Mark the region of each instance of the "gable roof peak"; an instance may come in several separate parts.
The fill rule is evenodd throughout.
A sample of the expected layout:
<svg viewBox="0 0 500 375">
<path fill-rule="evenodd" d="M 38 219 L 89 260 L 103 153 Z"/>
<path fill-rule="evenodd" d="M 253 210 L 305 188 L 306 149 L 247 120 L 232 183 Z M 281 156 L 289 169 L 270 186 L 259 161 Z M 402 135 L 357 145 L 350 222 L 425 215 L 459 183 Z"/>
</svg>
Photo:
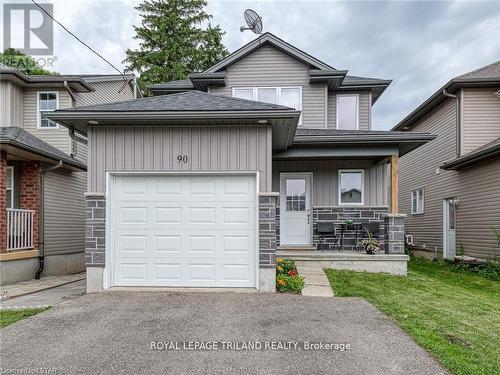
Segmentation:
<svg viewBox="0 0 500 375">
<path fill-rule="evenodd" d="M 270 45 L 312 68 L 323 70 L 336 70 L 335 68 L 323 62 L 283 40 L 270 32 L 266 32 L 238 49 L 211 67 L 204 71 L 204 73 L 212 73 L 220 71 L 237 62 L 263 46 Z"/>
</svg>

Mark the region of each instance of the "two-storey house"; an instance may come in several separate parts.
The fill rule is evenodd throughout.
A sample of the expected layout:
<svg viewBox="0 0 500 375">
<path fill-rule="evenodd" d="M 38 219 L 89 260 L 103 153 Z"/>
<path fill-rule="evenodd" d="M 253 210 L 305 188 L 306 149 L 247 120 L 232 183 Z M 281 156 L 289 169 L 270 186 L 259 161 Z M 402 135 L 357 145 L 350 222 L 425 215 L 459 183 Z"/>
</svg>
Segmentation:
<svg viewBox="0 0 500 375">
<path fill-rule="evenodd" d="M 404 156 L 400 162 L 400 210 L 408 215 L 406 223 L 407 233 L 412 236 L 416 252 L 431 258 L 453 258 L 457 255 L 483 259 L 499 256 L 499 246 L 495 231 L 500 231 L 500 61 L 451 79 L 392 129 L 407 132 L 430 132 L 437 135 L 436 139 Z"/>
<path fill-rule="evenodd" d="M 319 262 L 325 266 L 405 274 L 407 258 L 404 254 L 404 223 L 397 206 L 397 165 L 399 157 L 433 138 L 428 134 L 372 130 L 372 107 L 391 82 L 387 80 L 350 76 L 346 70 L 338 70 L 267 32 L 236 51 L 205 71 L 191 74 L 188 79 L 154 85 L 149 87 L 152 97 L 119 103 L 82 107 L 52 112 L 49 118 L 88 137 L 89 148 L 87 207 L 87 284 L 89 292 L 117 286 L 215 287 L 253 288 L 263 291 L 274 291 L 276 256 L 289 256 L 305 262 Z M 356 251 L 367 223 L 382 244 L 381 254 L 369 255 Z M 332 228 L 328 231 L 318 230 L 318 226 Z M 385 172 L 389 162 L 391 179 Z"/>
<path fill-rule="evenodd" d="M 135 97 L 135 83 L 133 75 L 27 75 L 18 70 L 2 65 L 0 70 L 0 272 L 2 285 L 48 275 L 80 272 L 84 270 L 84 225 L 85 221 L 84 206 L 84 194 L 86 190 L 87 148 L 82 137 L 46 118 L 44 114 L 57 109 L 131 99 Z"/>
</svg>

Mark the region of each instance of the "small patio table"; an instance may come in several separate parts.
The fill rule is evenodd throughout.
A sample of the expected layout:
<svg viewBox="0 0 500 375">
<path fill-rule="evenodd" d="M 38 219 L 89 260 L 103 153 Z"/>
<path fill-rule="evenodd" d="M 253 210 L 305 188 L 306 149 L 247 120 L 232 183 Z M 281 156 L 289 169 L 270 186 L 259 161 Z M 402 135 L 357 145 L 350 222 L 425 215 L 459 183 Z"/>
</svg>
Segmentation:
<svg viewBox="0 0 500 375">
<path fill-rule="evenodd" d="M 358 244 L 358 237 L 359 233 L 362 229 L 362 223 L 353 223 L 349 224 L 345 223 L 340 223 L 341 232 L 340 247 L 340 251 L 344 251 L 344 236 L 346 231 L 354 231 L 355 236 L 354 249 L 355 251 L 359 251 Z"/>
</svg>

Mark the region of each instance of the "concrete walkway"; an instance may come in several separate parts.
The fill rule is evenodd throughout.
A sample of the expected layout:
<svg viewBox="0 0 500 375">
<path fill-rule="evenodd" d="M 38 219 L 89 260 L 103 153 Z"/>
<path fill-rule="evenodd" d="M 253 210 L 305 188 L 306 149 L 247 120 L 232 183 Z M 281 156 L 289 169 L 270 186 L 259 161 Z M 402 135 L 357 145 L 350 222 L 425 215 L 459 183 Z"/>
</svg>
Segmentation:
<svg viewBox="0 0 500 375">
<path fill-rule="evenodd" d="M 85 293 L 86 289 L 86 280 L 79 280 L 73 282 L 47 289 L 5 300 L 0 301 L 0 310 L 9 310 L 31 308 L 39 308 L 58 305 L 62 302 L 79 297 Z"/>
<path fill-rule="evenodd" d="M 34 279 L 9 285 L 1 286 L 0 289 L 0 299 L 1 301 L 22 296 L 49 289 L 77 281 L 85 279 L 85 272 L 82 273 L 43 277 L 39 280 Z"/>
<path fill-rule="evenodd" d="M 304 281 L 305 283 L 304 288 L 302 291 L 302 295 L 320 297 L 333 297 L 334 295 L 333 291 L 327 278 L 323 270 L 319 267 L 315 267 L 297 266 L 297 270 L 300 276 L 304 277 Z"/>
</svg>

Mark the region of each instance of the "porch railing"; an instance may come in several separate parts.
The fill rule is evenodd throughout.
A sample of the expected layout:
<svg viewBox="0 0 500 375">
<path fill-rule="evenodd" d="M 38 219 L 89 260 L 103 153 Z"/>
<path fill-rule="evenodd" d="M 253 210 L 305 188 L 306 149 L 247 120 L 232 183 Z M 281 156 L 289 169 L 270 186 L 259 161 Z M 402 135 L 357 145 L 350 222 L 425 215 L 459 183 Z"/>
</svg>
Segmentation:
<svg viewBox="0 0 500 375">
<path fill-rule="evenodd" d="M 7 209 L 7 251 L 31 249 L 34 247 L 33 240 L 34 216 L 34 210 L 16 209 Z"/>
</svg>

